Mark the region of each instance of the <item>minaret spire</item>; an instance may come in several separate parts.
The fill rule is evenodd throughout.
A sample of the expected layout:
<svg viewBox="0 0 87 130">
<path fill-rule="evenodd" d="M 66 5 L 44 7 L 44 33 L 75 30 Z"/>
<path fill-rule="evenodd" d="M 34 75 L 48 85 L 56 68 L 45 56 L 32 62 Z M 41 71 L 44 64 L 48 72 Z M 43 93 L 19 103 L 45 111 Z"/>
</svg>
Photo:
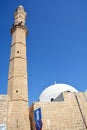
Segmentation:
<svg viewBox="0 0 87 130">
<path fill-rule="evenodd" d="M 8 95 L 9 99 L 8 116 L 8 126 L 7 130 L 30 130 L 29 118 L 28 101 L 28 85 L 27 78 L 28 80 L 27 73 L 27 67 L 26 50 L 26 37 L 28 33 L 27 27 L 25 25 L 26 17 L 26 13 L 23 7 L 24 6 L 19 6 L 16 10 L 14 14 L 14 23 L 12 29 L 11 27 L 12 42 L 11 46 L 10 61 L 9 66 L 8 83 Z"/>
<path fill-rule="evenodd" d="M 26 12 L 24 10 L 23 6 L 19 6 L 16 10 L 14 14 L 14 23 L 12 29 L 11 27 L 12 41 L 11 49 L 10 60 L 9 70 L 8 83 L 8 93 L 10 97 L 11 100 L 15 100 L 19 99 L 28 101 L 28 93 L 27 76 L 27 68 L 26 51 L 26 36 L 28 32 L 28 31 L 25 25 L 26 16 Z"/>
</svg>

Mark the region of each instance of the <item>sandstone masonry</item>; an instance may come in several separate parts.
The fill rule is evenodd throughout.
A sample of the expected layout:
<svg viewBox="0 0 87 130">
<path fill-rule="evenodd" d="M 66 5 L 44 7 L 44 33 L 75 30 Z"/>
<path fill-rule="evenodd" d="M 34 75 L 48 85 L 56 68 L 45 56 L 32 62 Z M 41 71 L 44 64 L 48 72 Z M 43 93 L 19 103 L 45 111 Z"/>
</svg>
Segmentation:
<svg viewBox="0 0 87 130">
<path fill-rule="evenodd" d="M 33 114 L 36 109 L 41 108 L 42 114 L 42 118 L 43 130 L 87 130 L 87 92 L 85 93 L 78 92 L 78 93 L 65 92 L 64 94 L 63 92 L 64 100 L 64 101 L 60 102 L 62 101 L 56 102 L 37 102 L 33 103 L 33 104 L 30 109 L 30 118 L 32 130 L 35 130 L 35 127 L 34 114 Z"/>
</svg>

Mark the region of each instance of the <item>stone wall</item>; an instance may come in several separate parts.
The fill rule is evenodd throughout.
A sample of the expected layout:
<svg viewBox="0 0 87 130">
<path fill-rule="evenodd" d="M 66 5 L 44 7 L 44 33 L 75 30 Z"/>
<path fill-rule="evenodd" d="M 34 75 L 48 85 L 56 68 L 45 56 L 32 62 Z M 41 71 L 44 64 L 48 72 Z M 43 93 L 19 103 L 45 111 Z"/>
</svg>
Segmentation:
<svg viewBox="0 0 87 130">
<path fill-rule="evenodd" d="M 7 120 L 7 96 L 5 95 L 0 95 L 0 126 L 4 124 L 6 124 Z"/>
<path fill-rule="evenodd" d="M 30 117 L 32 130 L 35 130 L 34 113 L 33 115 L 35 109 L 39 108 L 40 106 L 41 108 L 42 114 L 43 130 L 87 130 L 87 93 L 75 93 L 65 92 L 64 94 L 63 92 L 64 100 L 65 101 L 59 102 L 35 102 L 30 109 Z"/>
<path fill-rule="evenodd" d="M 30 124 L 29 117 L 28 102 L 23 101 L 19 100 L 15 101 L 16 100 L 12 101 L 9 101 L 8 108 L 8 118 L 7 125 L 8 123 L 7 129 L 10 130 L 30 130 Z"/>
</svg>

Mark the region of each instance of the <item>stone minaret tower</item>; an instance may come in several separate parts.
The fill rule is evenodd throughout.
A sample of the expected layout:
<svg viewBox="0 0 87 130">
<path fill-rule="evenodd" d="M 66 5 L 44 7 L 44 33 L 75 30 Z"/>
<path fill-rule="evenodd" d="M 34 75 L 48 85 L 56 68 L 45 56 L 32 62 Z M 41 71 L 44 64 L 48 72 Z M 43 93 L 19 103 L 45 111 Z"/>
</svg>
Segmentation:
<svg viewBox="0 0 87 130">
<path fill-rule="evenodd" d="M 8 84 L 8 96 L 9 100 L 8 111 L 7 130 L 30 130 L 29 116 L 28 101 L 28 92 L 27 75 L 27 67 L 26 50 L 26 38 L 28 31 L 25 25 L 26 16 L 26 12 L 24 10 L 23 6 L 19 6 L 16 10 L 14 14 L 14 23 L 12 29 L 11 27 L 12 41 L 11 47 L 10 62 L 9 67 Z"/>
</svg>

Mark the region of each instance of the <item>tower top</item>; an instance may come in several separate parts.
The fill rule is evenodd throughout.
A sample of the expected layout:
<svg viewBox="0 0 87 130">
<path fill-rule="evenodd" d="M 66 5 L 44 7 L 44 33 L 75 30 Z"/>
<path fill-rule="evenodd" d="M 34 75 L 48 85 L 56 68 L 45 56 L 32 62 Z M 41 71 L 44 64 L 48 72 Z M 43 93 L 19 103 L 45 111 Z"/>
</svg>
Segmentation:
<svg viewBox="0 0 87 130">
<path fill-rule="evenodd" d="M 26 13 L 22 5 L 18 6 L 19 7 L 15 10 L 14 17 L 14 25 L 19 25 L 17 24 L 25 25 L 26 15 Z"/>
<path fill-rule="evenodd" d="M 20 4 L 19 8 L 23 8 L 22 4 L 21 6 Z"/>
</svg>

